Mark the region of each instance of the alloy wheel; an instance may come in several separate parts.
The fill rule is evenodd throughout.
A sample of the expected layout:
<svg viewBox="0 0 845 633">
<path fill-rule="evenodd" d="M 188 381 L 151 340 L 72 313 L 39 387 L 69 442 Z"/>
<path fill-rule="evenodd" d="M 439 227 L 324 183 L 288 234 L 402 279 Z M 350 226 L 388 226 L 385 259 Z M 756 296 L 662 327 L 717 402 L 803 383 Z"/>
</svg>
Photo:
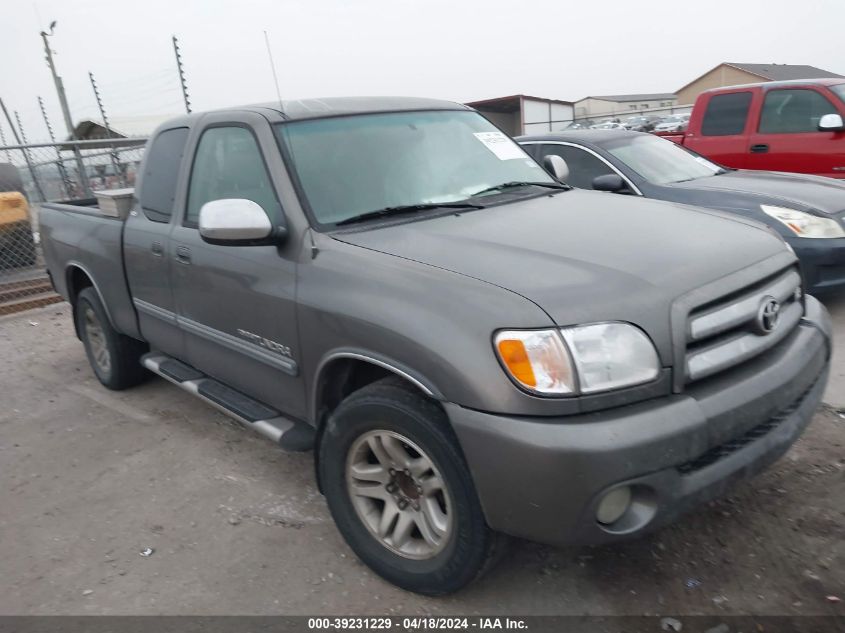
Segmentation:
<svg viewBox="0 0 845 633">
<path fill-rule="evenodd" d="M 408 438 L 394 431 L 377 430 L 364 433 L 352 444 L 347 457 L 346 478 L 349 494 L 358 516 L 374 537 L 386 548 L 404 557 L 419 560 L 432 558 L 446 546 L 452 534 L 454 521 L 451 498 L 447 486 L 432 459 L 418 446 Z"/>
</svg>

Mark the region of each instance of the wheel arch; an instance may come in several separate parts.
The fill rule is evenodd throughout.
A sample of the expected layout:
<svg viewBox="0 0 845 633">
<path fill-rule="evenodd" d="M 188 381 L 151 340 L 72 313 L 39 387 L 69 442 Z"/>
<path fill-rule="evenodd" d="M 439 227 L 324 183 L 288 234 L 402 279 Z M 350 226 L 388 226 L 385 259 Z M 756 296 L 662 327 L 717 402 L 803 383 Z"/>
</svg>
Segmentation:
<svg viewBox="0 0 845 633">
<path fill-rule="evenodd" d="M 65 271 L 65 280 L 67 292 L 67 299 L 75 313 L 77 300 L 80 293 L 85 288 L 92 287 L 96 293 L 102 305 L 111 326 L 114 327 L 114 323 L 107 304 L 93 276 L 85 266 L 77 262 L 70 262 Z M 78 325 L 74 317 L 74 324 L 75 332 L 78 339 L 80 336 Z"/>
<path fill-rule="evenodd" d="M 316 429 L 315 447 L 319 447 L 321 437 L 326 421 L 331 413 L 345 397 L 361 388 L 384 378 L 393 377 L 433 400 L 440 401 L 444 399 L 440 391 L 428 380 L 401 364 L 380 356 L 356 350 L 339 350 L 325 354 L 317 367 L 312 384 L 309 420 Z M 318 488 L 322 490 L 319 474 L 319 450 L 315 450 L 315 470 Z"/>
<path fill-rule="evenodd" d="M 337 388 L 339 382 L 343 385 L 339 392 L 344 396 L 359 388 L 377 380 L 392 375 L 399 378 L 425 395 L 436 400 L 443 400 L 442 394 L 432 382 L 406 366 L 377 354 L 356 350 L 337 350 L 324 355 L 317 367 L 312 384 L 310 407 L 310 420 L 314 426 L 319 427 L 327 414 L 340 402 L 332 401 L 339 393 L 331 391 Z"/>
</svg>

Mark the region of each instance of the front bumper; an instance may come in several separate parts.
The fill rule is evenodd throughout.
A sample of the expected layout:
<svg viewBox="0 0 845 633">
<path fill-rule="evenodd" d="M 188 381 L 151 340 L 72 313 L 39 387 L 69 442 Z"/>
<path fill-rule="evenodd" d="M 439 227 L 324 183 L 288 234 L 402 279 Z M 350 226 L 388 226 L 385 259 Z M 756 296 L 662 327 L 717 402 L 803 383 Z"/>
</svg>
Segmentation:
<svg viewBox="0 0 845 633">
<path fill-rule="evenodd" d="M 810 294 L 827 292 L 839 289 L 845 288 L 845 238 L 812 239 L 804 238 L 788 238 L 787 242 L 791 245 L 800 261 L 805 290 Z"/>
<path fill-rule="evenodd" d="M 556 545 L 601 543 L 639 534 L 668 523 L 690 507 L 718 496 L 737 480 L 750 477 L 780 457 L 803 432 L 821 400 L 828 374 L 831 329 L 828 314 L 817 300 L 807 296 L 807 314 L 792 334 L 774 349 L 734 369 L 688 388 L 684 393 L 599 412 L 561 418 L 504 417 L 447 404 L 446 409 L 466 457 L 490 527 L 523 538 Z M 633 492 L 633 503 L 623 517 L 607 527 L 595 519 L 600 500 L 608 491 L 626 484 Z"/>
</svg>

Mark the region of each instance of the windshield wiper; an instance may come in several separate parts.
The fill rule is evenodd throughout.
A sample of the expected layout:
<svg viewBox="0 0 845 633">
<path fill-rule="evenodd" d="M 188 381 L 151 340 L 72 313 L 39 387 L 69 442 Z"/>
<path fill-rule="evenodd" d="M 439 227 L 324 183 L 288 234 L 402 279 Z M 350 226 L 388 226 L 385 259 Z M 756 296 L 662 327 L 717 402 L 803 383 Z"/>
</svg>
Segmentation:
<svg viewBox="0 0 845 633">
<path fill-rule="evenodd" d="M 517 181 L 512 181 L 485 188 L 474 193 L 469 196 L 471 198 L 486 193 L 494 191 L 500 191 L 512 188 L 528 186 L 536 186 L 562 190 L 568 190 L 572 187 L 561 183 L 547 182 Z"/>
<path fill-rule="evenodd" d="M 444 208 L 459 209 L 480 209 L 484 208 L 482 205 L 470 203 L 457 203 L 424 203 L 418 204 L 393 206 L 367 212 L 344 219 L 335 223 L 335 226 L 342 226 L 357 223 L 371 219 L 432 209 Z"/>
</svg>

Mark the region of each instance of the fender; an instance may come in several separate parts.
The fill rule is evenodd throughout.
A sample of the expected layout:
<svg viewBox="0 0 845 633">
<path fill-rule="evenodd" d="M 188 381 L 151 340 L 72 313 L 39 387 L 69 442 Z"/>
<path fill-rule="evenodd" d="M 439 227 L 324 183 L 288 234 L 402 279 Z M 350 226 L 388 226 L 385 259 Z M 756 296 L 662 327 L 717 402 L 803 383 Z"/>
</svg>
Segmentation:
<svg viewBox="0 0 845 633">
<path fill-rule="evenodd" d="M 108 304 L 106 302 L 93 274 L 82 264 L 75 260 L 70 260 L 67 265 L 65 272 L 65 286 L 68 300 L 70 303 L 71 295 L 71 276 L 73 268 L 77 268 L 83 272 L 91 282 L 94 289 L 103 307 L 110 324 L 116 331 L 120 331 L 115 326 Z M 76 330 L 76 322 L 74 318 L 74 326 Z M 77 336 L 79 334 L 77 330 Z"/>
<path fill-rule="evenodd" d="M 406 380 L 422 391 L 426 395 L 438 400 L 445 400 L 439 389 L 428 379 L 400 363 L 376 353 L 355 349 L 343 348 L 328 352 L 321 359 L 314 374 L 310 406 L 310 416 L 312 424 L 316 424 L 316 417 L 318 409 L 318 404 L 317 400 L 319 392 L 318 388 L 323 372 L 330 363 L 339 359 L 351 359 L 371 363 L 395 374 Z"/>
</svg>

